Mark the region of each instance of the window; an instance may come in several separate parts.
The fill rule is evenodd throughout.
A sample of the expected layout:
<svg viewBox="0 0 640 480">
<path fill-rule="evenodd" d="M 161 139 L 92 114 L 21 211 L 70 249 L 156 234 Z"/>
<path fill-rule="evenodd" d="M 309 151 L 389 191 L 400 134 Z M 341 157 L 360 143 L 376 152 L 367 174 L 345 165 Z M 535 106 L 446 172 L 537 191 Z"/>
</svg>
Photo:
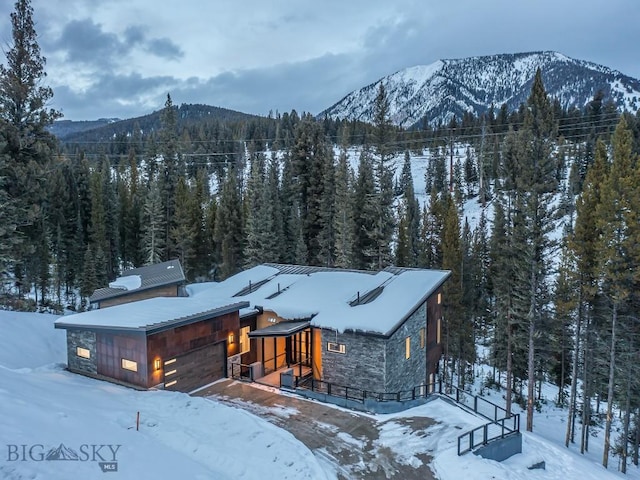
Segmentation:
<svg viewBox="0 0 640 480">
<path fill-rule="evenodd" d="M 419 331 L 420 344 L 420 348 L 425 348 L 425 329 L 423 328 L 422 327 Z"/>
<path fill-rule="evenodd" d="M 411 347 L 411 343 L 410 341 L 411 337 L 406 337 L 405 342 L 405 358 L 408 359 L 410 358 L 411 352 L 410 353 Z"/>
<path fill-rule="evenodd" d="M 442 318 L 439 318 L 437 322 L 437 343 L 440 344 L 441 342 L 441 324 Z"/>
<path fill-rule="evenodd" d="M 439 305 L 442 304 L 442 293 L 438 293 L 437 300 L 437 302 Z"/>
<path fill-rule="evenodd" d="M 123 358 L 122 360 L 121 358 L 121 364 L 122 368 L 128 370 L 132 371 L 137 372 L 137 362 L 129 360 Z"/>
<path fill-rule="evenodd" d="M 239 353 L 242 354 L 246 353 L 250 351 L 250 344 L 249 333 L 251 327 L 247 326 L 240 329 L 239 342 Z"/>
<path fill-rule="evenodd" d="M 76 355 L 83 358 L 90 359 L 91 355 L 90 354 L 90 350 L 81 347 L 77 347 L 76 351 Z"/>
<path fill-rule="evenodd" d="M 332 342 L 328 342 L 327 345 L 327 350 L 331 352 L 345 354 L 346 352 L 346 345 L 344 344 L 336 343 Z"/>
</svg>

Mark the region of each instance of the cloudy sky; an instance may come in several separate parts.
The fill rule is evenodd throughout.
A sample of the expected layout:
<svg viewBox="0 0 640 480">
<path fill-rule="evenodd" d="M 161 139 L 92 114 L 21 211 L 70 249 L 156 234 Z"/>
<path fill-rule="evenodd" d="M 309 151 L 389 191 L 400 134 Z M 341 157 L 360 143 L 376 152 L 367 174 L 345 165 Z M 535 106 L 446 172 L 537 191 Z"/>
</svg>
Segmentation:
<svg viewBox="0 0 640 480">
<path fill-rule="evenodd" d="M 640 0 L 314 0 L 32 0 L 39 43 L 46 60 L 47 82 L 54 90 L 53 107 L 62 111 L 68 120 L 86 120 L 107 117 L 130 118 L 161 109 L 168 92 L 175 103 L 203 103 L 256 114 L 291 111 L 319 113 L 353 90 L 403 68 L 447 58 L 544 50 L 555 50 L 574 58 L 596 62 L 640 79 Z M 0 38 L 5 49 L 11 40 L 9 16 L 15 0 L 0 0 Z"/>
</svg>

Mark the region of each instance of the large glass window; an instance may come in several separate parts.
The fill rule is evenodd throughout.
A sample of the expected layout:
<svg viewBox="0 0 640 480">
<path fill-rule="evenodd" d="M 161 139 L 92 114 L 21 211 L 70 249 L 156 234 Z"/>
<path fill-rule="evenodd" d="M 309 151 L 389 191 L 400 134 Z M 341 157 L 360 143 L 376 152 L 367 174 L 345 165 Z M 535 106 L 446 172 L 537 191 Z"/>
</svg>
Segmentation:
<svg viewBox="0 0 640 480">
<path fill-rule="evenodd" d="M 411 351 L 411 339 L 410 337 L 406 337 L 405 342 L 405 358 L 408 359 L 410 358 L 411 353 L 410 349 Z"/>
</svg>

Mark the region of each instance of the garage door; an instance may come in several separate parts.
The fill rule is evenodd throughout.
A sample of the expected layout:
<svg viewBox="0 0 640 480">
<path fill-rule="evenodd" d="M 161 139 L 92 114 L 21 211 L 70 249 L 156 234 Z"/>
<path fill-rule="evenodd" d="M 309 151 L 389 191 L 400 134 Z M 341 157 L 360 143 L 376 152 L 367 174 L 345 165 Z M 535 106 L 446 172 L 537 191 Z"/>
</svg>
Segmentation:
<svg viewBox="0 0 640 480">
<path fill-rule="evenodd" d="M 226 343 L 225 341 L 206 346 L 168 360 L 164 364 L 164 383 L 165 389 L 186 392 L 188 392 L 224 377 L 226 368 Z"/>
</svg>

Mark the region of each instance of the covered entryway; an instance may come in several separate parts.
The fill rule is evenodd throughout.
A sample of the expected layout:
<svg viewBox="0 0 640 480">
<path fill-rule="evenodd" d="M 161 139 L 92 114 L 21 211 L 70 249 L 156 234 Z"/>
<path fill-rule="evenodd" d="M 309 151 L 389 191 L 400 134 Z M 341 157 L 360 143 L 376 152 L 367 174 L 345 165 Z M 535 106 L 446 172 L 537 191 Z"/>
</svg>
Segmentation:
<svg viewBox="0 0 640 480">
<path fill-rule="evenodd" d="M 185 392 L 189 392 L 201 387 L 221 378 L 225 377 L 226 363 L 226 342 L 223 341 L 196 349 L 186 353 L 164 361 L 164 389 Z"/>
<path fill-rule="evenodd" d="M 310 327 L 310 320 L 302 321 L 283 321 L 249 333 L 249 337 L 257 340 L 258 352 L 258 361 L 262 363 L 264 376 L 259 381 L 273 385 L 280 386 L 280 372 L 291 368 L 295 377 L 302 377 L 311 375 L 311 370 L 313 350 L 313 331 Z"/>
</svg>

